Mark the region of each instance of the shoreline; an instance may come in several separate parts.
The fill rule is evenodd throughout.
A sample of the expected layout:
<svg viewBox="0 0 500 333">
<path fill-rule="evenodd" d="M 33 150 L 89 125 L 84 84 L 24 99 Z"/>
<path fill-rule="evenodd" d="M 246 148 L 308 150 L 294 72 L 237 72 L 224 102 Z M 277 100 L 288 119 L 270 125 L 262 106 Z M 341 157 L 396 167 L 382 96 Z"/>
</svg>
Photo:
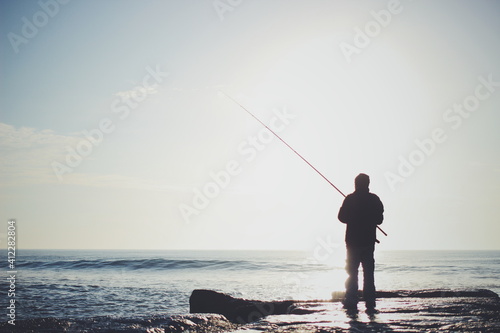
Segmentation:
<svg viewBox="0 0 500 333">
<path fill-rule="evenodd" d="M 331 300 L 265 302 L 239 299 L 224 294 L 213 292 L 224 297 L 235 308 L 252 304 L 260 305 L 260 315 L 250 312 L 254 316 L 248 320 L 231 320 L 219 313 L 195 313 L 167 316 L 152 316 L 148 318 L 127 318 L 95 317 L 84 319 L 59 318 L 17 319 L 15 327 L 6 322 L 0 323 L 0 329 L 4 332 L 82 332 L 136 332 L 161 333 L 190 331 L 191 332 L 238 332 L 243 330 L 249 333 L 264 332 L 349 332 L 353 330 L 363 332 L 384 332 L 401 331 L 410 332 L 433 331 L 468 332 L 472 331 L 489 332 L 500 332 L 500 297 L 495 293 L 486 289 L 454 290 L 446 289 L 433 289 L 431 290 L 416 290 L 380 291 L 377 295 L 377 311 L 373 313 L 367 312 L 361 301 L 357 312 L 343 310 L 338 297 Z M 280 313 L 275 315 L 270 304 L 283 304 L 289 302 L 286 308 L 278 306 Z M 341 292 L 333 295 L 341 296 Z"/>
</svg>

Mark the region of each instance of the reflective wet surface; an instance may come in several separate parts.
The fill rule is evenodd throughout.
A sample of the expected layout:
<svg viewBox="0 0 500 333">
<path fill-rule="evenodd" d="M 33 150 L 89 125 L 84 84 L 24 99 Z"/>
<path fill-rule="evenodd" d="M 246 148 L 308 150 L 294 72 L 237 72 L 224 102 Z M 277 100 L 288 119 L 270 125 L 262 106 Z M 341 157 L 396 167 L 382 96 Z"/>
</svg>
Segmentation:
<svg viewBox="0 0 500 333">
<path fill-rule="evenodd" d="M 0 323 L 0 331 L 5 332 L 139 332 L 157 333 L 178 332 L 234 332 L 238 333 L 277 332 L 442 332 L 500 332 L 500 299 L 496 296 L 462 296 L 454 297 L 455 292 L 439 292 L 401 297 L 391 297 L 378 299 L 376 311 L 368 311 L 361 301 L 356 311 L 346 311 L 339 301 L 312 301 L 296 302 L 296 309 L 303 310 L 301 314 L 272 315 L 255 322 L 242 325 L 229 322 L 224 316 L 217 314 L 192 314 L 172 316 L 155 316 L 135 318 L 99 317 L 88 319 L 65 319 L 41 318 L 16 322 L 15 327 L 6 323 Z"/>
</svg>

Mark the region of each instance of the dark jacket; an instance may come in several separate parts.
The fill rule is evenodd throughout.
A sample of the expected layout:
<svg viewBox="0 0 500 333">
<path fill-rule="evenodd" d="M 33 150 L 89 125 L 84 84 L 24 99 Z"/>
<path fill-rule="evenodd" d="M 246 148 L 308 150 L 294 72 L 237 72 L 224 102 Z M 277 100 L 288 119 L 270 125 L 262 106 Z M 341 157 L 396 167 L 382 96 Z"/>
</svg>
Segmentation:
<svg viewBox="0 0 500 333">
<path fill-rule="evenodd" d="M 368 191 L 357 190 L 353 193 L 348 195 L 345 199 L 339 211 L 338 218 L 341 222 L 347 224 L 346 236 L 345 239 L 347 246 L 367 246 L 374 245 L 376 238 L 376 226 L 382 223 L 384 210 L 383 205 L 378 196 Z"/>
</svg>

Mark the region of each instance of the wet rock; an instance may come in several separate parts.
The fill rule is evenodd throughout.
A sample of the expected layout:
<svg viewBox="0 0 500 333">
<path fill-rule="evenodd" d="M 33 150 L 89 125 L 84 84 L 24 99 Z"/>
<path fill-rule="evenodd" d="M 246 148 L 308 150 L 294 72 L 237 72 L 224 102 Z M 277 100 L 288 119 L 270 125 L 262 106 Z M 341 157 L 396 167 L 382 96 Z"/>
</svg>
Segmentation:
<svg viewBox="0 0 500 333">
<path fill-rule="evenodd" d="M 411 297 L 431 298 L 442 297 L 469 297 L 490 298 L 498 298 L 499 296 L 495 293 L 491 291 L 486 289 L 470 290 L 451 290 L 442 289 L 438 290 L 424 290 L 411 292 L 406 296 Z"/>
<path fill-rule="evenodd" d="M 207 314 L 203 315 L 197 314 L 191 314 L 189 315 L 177 315 L 170 318 L 168 323 L 162 325 L 166 333 L 167 332 L 182 332 L 186 331 L 193 332 L 219 332 L 233 330 L 238 326 L 230 322 L 222 315 L 218 314 Z"/>
<path fill-rule="evenodd" d="M 9 324 L 6 322 L 0 324 L 0 332 L 19 332 L 28 333 L 51 332 L 64 332 L 68 330 L 71 326 L 71 322 L 67 320 L 62 320 L 54 318 L 42 318 L 38 319 L 16 320 L 14 325 Z"/>
<path fill-rule="evenodd" d="M 235 298 L 229 295 L 210 290 L 199 289 L 193 291 L 189 299 L 190 309 L 190 313 L 216 313 L 224 315 L 228 319 L 233 322 L 242 324 L 252 322 L 269 315 L 286 314 L 293 310 L 292 306 L 294 305 L 294 301 L 277 301 L 271 302 L 247 300 L 239 298 Z"/>
<path fill-rule="evenodd" d="M 309 333 L 324 332 L 448 332 L 500 332 L 500 300 L 497 294 L 487 290 L 424 290 L 420 291 L 402 291 L 388 292 L 377 301 L 377 312 L 368 311 L 362 302 L 358 306 L 358 311 L 345 311 L 340 302 L 321 302 L 317 301 L 307 302 L 301 302 L 302 306 L 316 309 L 315 314 L 296 316 L 292 315 L 270 316 L 259 321 L 258 326 L 263 327 L 268 324 L 267 332 L 305 332 Z"/>
<path fill-rule="evenodd" d="M 429 290 L 410 291 L 406 290 L 394 291 L 383 291 L 378 293 L 377 311 L 369 311 L 361 301 L 357 311 L 345 311 L 339 301 L 340 297 L 335 301 L 294 301 L 284 313 L 274 313 L 263 317 L 256 321 L 239 326 L 238 330 L 242 330 L 266 332 L 299 332 L 303 333 L 348 332 L 421 332 L 425 331 L 438 332 L 500 332 L 500 300 L 497 294 L 488 290 L 458 290 L 435 289 Z M 215 300 L 222 300 L 217 306 L 225 302 L 236 304 L 241 300 L 219 293 L 214 294 L 203 292 L 202 294 L 213 296 Z M 256 301 L 242 300 L 251 304 Z M 204 305 L 210 308 L 210 303 Z M 211 311 L 215 310 L 212 305 Z"/>
<path fill-rule="evenodd" d="M 140 319 L 122 318 L 102 317 L 83 319 L 62 320 L 54 318 L 46 318 L 23 320 L 16 321 L 15 326 L 4 323 L 0 323 L 0 332 L 4 333 L 14 333 L 18 332 L 27 333 L 58 333 L 62 332 L 73 333 L 79 333 L 83 332 L 90 333 L 118 332 L 123 333 L 175 333 L 179 332 L 206 333 L 215 333 L 231 331 L 236 329 L 239 326 L 230 322 L 223 315 L 217 314 L 189 314 L 187 315 L 161 316 L 153 316 L 149 318 Z"/>
<path fill-rule="evenodd" d="M 407 290 L 389 291 L 376 291 L 376 299 L 391 298 L 416 297 L 417 298 L 431 298 L 454 297 L 461 297 L 498 298 L 499 296 L 491 290 L 483 289 L 465 289 L 461 290 L 441 289 L 431 289 L 427 290 L 423 290 L 411 291 Z M 332 292 L 332 301 L 341 301 L 344 297 L 345 292 Z M 363 300 L 363 291 L 358 291 L 360 300 Z"/>
</svg>

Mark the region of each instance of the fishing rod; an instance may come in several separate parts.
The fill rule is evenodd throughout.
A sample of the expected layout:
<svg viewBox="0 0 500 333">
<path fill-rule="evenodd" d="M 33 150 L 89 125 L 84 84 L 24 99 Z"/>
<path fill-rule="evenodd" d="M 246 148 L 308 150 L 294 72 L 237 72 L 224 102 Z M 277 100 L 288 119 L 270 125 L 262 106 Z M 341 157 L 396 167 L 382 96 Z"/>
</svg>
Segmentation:
<svg viewBox="0 0 500 333">
<path fill-rule="evenodd" d="M 338 188 L 325 176 L 308 161 L 293 148 L 276 133 L 247 109 L 241 104 L 233 98 L 222 91 L 218 91 L 238 105 L 268 130 L 276 137 L 282 142 L 298 156 L 314 170 L 334 188 L 345 198 L 347 196 Z M 377 224 L 377 228 L 387 237 L 387 233 L 383 230 Z"/>
</svg>

